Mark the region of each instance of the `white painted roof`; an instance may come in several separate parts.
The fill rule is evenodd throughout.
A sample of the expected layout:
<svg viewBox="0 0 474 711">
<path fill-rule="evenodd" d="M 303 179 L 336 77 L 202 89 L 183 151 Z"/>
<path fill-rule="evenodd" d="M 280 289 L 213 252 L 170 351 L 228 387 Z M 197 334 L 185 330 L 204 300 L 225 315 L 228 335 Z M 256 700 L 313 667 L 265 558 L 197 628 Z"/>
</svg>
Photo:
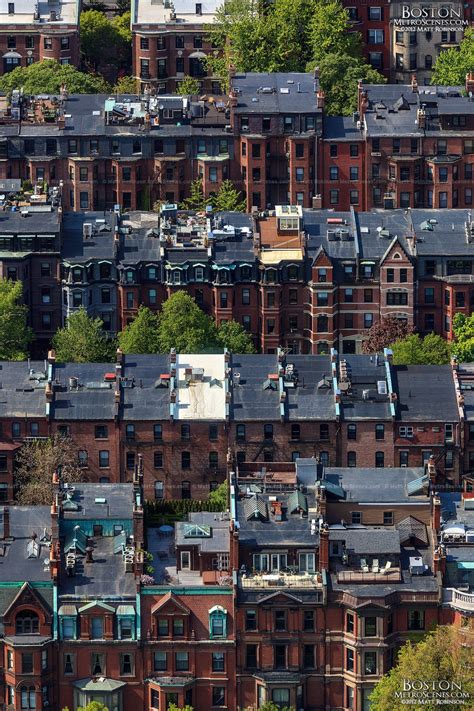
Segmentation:
<svg viewBox="0 0 474 711">
<path fill-rule="evenodd" d="M 177 410 L 176 419 L 181 420 L 225 420 L 225 363 L 223 354 L 190 354 L 177 356 Z M 187 368 L 204 370 L 202 380 L 192 380 L 188 385 L 185 378 L 185 372 Z"/>
<path fill-rule="evenodd" d="M 0 0 L 0 25 L 25 25 L 33 24 L 40 29 L 42 24 L 46 24 L 55 26 L 63 24 L 77 24 L 79 20 L 79 0 L 58 0 L 54 1 L 42 0 L 35 2 L 35 0 Z M 14 13 L 9 15 L 8 10 L 9 3 L 14 5 Z M 56 21 L 50 21 L 50 15 L 51 11 L 56 13 Z M 37 6 L 39 14 L 39 20 L 34 18 L 35 6 Z"/>
<path fill-rule="evenodd" d="M 174 10 L 176 15 L 176 19 L 171 20 L 171 8 L 169 2 L 164 3 L 163 0 L 136 0 L 135 13 L 133 20 L 133 24 L 158 24 L 172 22 L 207 25 L 213 22 L 216 10 L 222 4 L 222 0 L 204 0 L 200 3 L 201 7 L 201 14 L 196 14 L 196 5 L 200 4 L 194 0 L 173 0 Z"/>
</svg>

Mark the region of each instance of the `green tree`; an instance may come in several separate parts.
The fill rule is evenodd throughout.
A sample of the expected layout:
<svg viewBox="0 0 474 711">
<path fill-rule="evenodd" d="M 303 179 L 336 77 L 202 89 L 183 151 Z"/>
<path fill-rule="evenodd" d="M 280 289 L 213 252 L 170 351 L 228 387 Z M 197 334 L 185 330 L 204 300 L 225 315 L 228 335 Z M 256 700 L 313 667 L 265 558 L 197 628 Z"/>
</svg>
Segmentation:
<svg viewBox="0 0 474 711">
<path fill-rule="evenodd" d="M 0 91 L 8 93 L 17 88 L 22 87 L 25 94 L 59 94 L 61 84 L 65 84 L 69 93 L 105 93 L 109 91 L 109 86 L 103 78 L 93 74 L 81 72 L 71 65 L 62 65 L 51 58 L 40 62 L 36 62 L 26 67 L 18 67 L 11 72 L 0 77 Z"/>
<path fill-rule="evenodd" d="M 376 84 L 386 83 L 386 79 L 361 58 L 342 53 L 331 53 L 324 56 L 318 61 L 320 84 L 326 96 L 326 114 L 331 115 L 351 115 L 357 108 L 358 82 L 361 78 L 365 83 Z"/>
<path fill-rule="evenodd" d="M 179 83 L 179 87 L 176 94 L 183 96 L 197 96 L 200 92 L 200 84 L 198 80 L 194 78 L 189 76 L 185 76 Z"/>
<path fill-rule="evenodd" d="M 384 349 L 395 342 L 404 338 L 413 332 L 413 327 L 399 320 L 392 317 L 383 317 L 372 326 L 365 334 L 366 337 L 363 344 L 363 349 L 365 353 L 381 353 Z"/>
<path fill-rule="evenodd" d="M 472 663 L 474 647 L 472 620 L 466 627 L 450 626 L 439 626 L 416 645 L 409 642 L 402 647 L 399 653 L 396 666 L 379 681 L 370 697 L 370 711 L 393 711 L 406 708 L 397 697 L 397 693 L 404 691 L 404 681 L 429 682 L 436 682 L 440 680 L 459 683 L 464 693 L 468 694 L 465 707 L 471 709 L 474 698 L 474 683 L 472 675 Z M 434 700 L 431 704 L 411 706 L 417 711 L 434 711 L 439 708 Z M 449 703 L 442 706 L 449 711 L 454 711 L 461 706 Z"/>
<path fill-rule="evenodd" d="M 131 25 L 131 13 L 128 11 L 113 18 L 111 23 L 114 34 L 114 63 L 121 65 L 124 64 L 129 67 L 131 64 L 131 44 L 132 40 Z"/>
<path fill-rule="evenodd" d="M 78 707 L 77 711 L 109 711 L 108 707 L 107 707 L 101 702 L 96 701 L 92 701 L 85 707 Z"/>
<path fill-rule="evenodd" d="M 71 439 L 57 435 L 50 439 L 35 439 L 25 442 L 16 456 L 15 473 L 15 498 L 21 505 L 50 505 L 52 501 L 52 474 L 60 467 L 63 480 L 69 482 L 85 481 L 87 471 L 79 466 L 78 448 Z"/>
<path fill-rule="evenodd" d="M 148 354 L 157 353 L 159 349 L 159 339 L 158 316 L 145 306 L 140 306 L 137 314 L 131 323 L 124 328 L 118 335 L 118 342 L 119 346 L 124 353 L 139 354 Z"/>
<path fill-rule="evenodd" d="M 101 62 L 107 61 L 108 57 L 113 56 L 115 44 L 117 39 L 116 30 L 103 12 L 95 10 L 87 10 L 81 13 L 80 22 L 81 50 L 87 63 L 91 66 L 97 69 Z"/>
<path fill-rule="evenodd" d="M 398 340 L 391 346 L 393 353 L 394 363 L 398 365 L 418 364 L 425 365 L 441 365 L 449 363 L 451 354 L 448 342 L 437 334 L 431 333 L 422 338 L 417 334 L 411 334 L 400 340 Z"/>
<path fill-rule="evenodd" d="M 225 511 L 228 506 L 228 485 L 226 481 L 221 483 L 218 487 L 209 493 L 209 503 L 213 504 L 216 508 L 217 506 L 219 511 Z"/>
<path fill-rule="evenodd" d="M 205 351 L 216 350 L 216 328 L 213 320 L 202 311 L 191 296 L 183 291 L 177 291 L 168 298 L 164 303 L 158 319 L 158 331 L 159 349 L 161 353 L 168 353 L 172 347 L 179 353 L 197 353 Z"/>
<path fill-rule="evenodd" d="M 185 706 L 181 707 L 180 707 L 173 703 L 171 703 L 168 707 L 168 711 L 194 711 L 194 707 L 191 706 L 187 704 Z"/>
<path fill-rule="evenodd" d="M 226 348 L 233 353 L 240 354 L 256 353 L 251 334 L 245 330 L 241 324 L 233 320 L 228 321 L 223 321 L 219 327 L 217 333 L 217 341 L 224 348 Z"/>
<path fill-rule="evenodd" d="M 113 88 L 113 92 L 117 94 L 137 94 L 137 81 L 134 77 L 130 76 L 124 76 L 119 78 Z"/>
<path fill-rule="evenodd" d="M 86 309 L 82 308 L 69 316 L 66 326 L 58 330 L 52 339 L 52 343 L 56 353 L 57 360 L 63 362 L 110 362 L 114 360 L 115 350 L 115 342 L 103 332 L 103 321 L 99 318 L 88 317 Z"/>
<path fill-rule="evenodd" d="M 0 360 L 24 360 L 27 356 L 28 343 L 32 340 L 32 331 L 27 325 L 27 307 L 21 303 L 23 291 L 22 283 L 19 281 L 13 281 L 1 278 L 0 283 Z"/>
<path fill-rule="evenodd" d="M 459 45 L 441 52 L 438 56 L 434 66 L 431 80 L 432 84 L 448 85 L 454 86 L 459 85 L 464 85 L 466 74 L 474 69 L 474 29 L 468 28 L 465 32 L 464 38 Z"/>
<path fill-rule="evenodd" d="M 131 8 L 131 0 L 116 0 L 116 6 L 117 12 L 121 15 L 125 13 L 130 12 Z"/>
<path fill-rule="evenodd" d="M 196 210 L 198 211 L 205 210 L 206 206 L 210 204 L 210 200 L 204 196 L 202 178 L 198 178 L 192 182 L 190 188 L 190 196 L 179 205 L 180 208 L 186 210 Z"/>
<path fill-rule="evenodd" d="M 259 706 L 259 711 L 296 711 L 294 707 L 281 707 L 271 701 L 267 701 L 262 705 Z M 245 711 L 253 711 L 253 707 L 243 710 Z"/>
<path fill-rule="evenodd" d="M 342 6 L 341 0 L 320 0 L 315 5 L 309 24 L 309 39 L 311 47 L 311 60 L 317 64 L 324 59 L 327 55 L 340 54 L 357 58 L 361 58 L 361 37 L 360 33 L 352 31 L 348 10 Z"/>
<path fill-rule="evenodd" d="M 242 197 L 242 193 L 236 189 L 231 180 L 224 180 L 221 185 L 216 195 L 211 198 L 211 203 L 215 212 L 224 211 L 233 211 L 244 212 L 246 209 L 246 200 Z"/>
<path fill-rule="evenodd" d="M 453 322 L 453 330 L 455 338 L 452 348 L 453 353 L 460 362 L 472 362 L 474 359 L 474 314 L 467 316 L 458 312 L 454 317 Z"/>
</svg>

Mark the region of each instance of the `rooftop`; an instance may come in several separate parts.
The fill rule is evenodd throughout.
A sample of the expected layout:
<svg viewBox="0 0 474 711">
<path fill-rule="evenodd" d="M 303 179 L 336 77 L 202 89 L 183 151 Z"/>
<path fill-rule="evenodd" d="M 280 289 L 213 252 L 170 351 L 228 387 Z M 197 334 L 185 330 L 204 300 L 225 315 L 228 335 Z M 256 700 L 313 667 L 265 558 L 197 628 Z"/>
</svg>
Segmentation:
<svg viewBox="0 0 474 711">
<path fill-rule="evenodd" d="M 206 419 L 213 420 L 224 420 L 226 416 L 226 395 L 228 386 L 226 378 L 226 367 L 224 355 L 214 354 L 191 354 L 185 355 L 179 354 L 176 360 L 176 396 L 175 419 L 180 420 Z"/>
<path fill-rule="evenodd" d="M 9 12 L 10 3 L 5 0 L 1 0 L 0 5 L 0 25 L 41 25 L 46 24 L 50 27 L 60 26 L 66 24 L 76 25 L 79 20 L 80 0 L 41 0 L 34 2 L 30 0 L 15 0 L 13 13 Z"/>
<path fill-rule="evenodd" d="M 361 503 L 397 503 L 401 504 L 405 502 L 429 504 L 428 485 L 424 480 L 424 468 L 361 468 L 327 467 L 324 471 L 324 475 L 318 486 L 326 486 L 327 494 L 334 495 L 344 501 Z"/>
<path fill-rule="evenodd" d="M 397 413 L 400 421 L 433 421 L 456 422 L 459 416 L 451 366 L 447 365 L 435 366 L 430 365 L 426 366 L 412 365 L 408 366 L 396 366 L 392 367 L 393 385 L 394 389 L 398 394 Z M 440 401 L 444 405 L 441 413 L 439 405 Z"/>
<path fill-rule="evenodd" d="M 238 114 L 269 114 L 276 113 L 295 114 L 322 113 L 316 106 L 316 93 L 319 87 L 319 81 L 310 73 L 298 73 L 239 73 L 234 76 L 231 81 L 232 90 L 237 94 L 238 102 L 234 112 Z"/>
<path fill-rule="evenodd" d="M 0 562 L 0 582 L 30 582 L 51 581 L 50 565 L 51 517 L 49 506 L 12 506 L 8 509 L 10 533 L 9 538 L 4 538 L 5 532 L 5 512 L 1 519 Z"/>
<path fill-rule="evenodd" d="M 133 6 L 134 10 L 132 21 L 134 25 L 143 25 L 172 24 L 183 25 L 187 24 L 196 25 L 202 25 L 211 24 L 215 18 L 215 12 L 221 6 L 219 0 L 204 0 L 200 5 L 200 13 L 196 12 L 196 3 L 192 0 L 173 0 L 173 4 L 168 0 L 136 0 Z M 143 27 L 142 30 L 146 31 L 147 27 Z"/>
</svg>

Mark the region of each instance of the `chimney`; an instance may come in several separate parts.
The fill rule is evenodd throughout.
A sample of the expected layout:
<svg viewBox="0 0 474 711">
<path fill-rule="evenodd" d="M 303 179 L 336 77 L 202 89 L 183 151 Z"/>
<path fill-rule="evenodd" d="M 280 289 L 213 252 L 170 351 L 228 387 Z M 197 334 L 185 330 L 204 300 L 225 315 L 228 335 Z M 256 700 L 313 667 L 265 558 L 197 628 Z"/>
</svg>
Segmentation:
<svg viewBox="0 0 474 711">
<path fill-rule="evenodd" d="M 466 83 L 465 88 L 468 95 L 470 94 L 474 95 L 474 71 L 471 71 L 466 74 Z"/>
<path fill-rule="evenodd" d="M 328 570 L 329 566 L 329 535 L 328 524 L 324 523 L 321 528 L 320 533 L 319 561 L 319 571 Z"/>
<path fill-rule="evenodd" d="M 236 108 L 238 104 L 238 96 L 236 92 L 232 89 L 231 90 L 229 95 L 229 99 L 230 107 L 232 108 Z"/>
<path fill-rule="evenodd" d="M 417 110 L 417 118 L 418 128 L 425 130 L 426 128 L 426 111 L 422 108 L 421 108 Z"/>
<path fill-rule="evenodd" d="M 413 73 L 411 79 L 411 89 L 413 93 L 418 93 L 418 86 L 417 77 L 416 73 Z"/>
<path fill-rule="evenodd" d="M 230 78 L 234 78 L 236 75 L 236 68 L 234 64 L 230 64 L 229 67 L 229 76 Z"/>
<path fill-rule="evenodd" d="M 88 563 L 92 563 L 93 561 L 93 547 L 91 546 L 87 546 L 85 549 L 86 557 L 85 562 Z"/>
<path fill-rule="evenodd" d="M 433 556 L 433 571 L 435 575 L 439 572 L 444 576 L 446 569 L 446 556 L 442 546 L 435 549 Z"/>
<path fill-rule="evenodd" d="M 427 463 L 427 473 L 429 477 L 430 483 L 432 485 L 434 485 L 436 481 L 436 467 L 434 457 L 435 456 L 431 455 Z"/>
<path fill-rule="evenodd" d="M 10 537 L 10 514 L 9 507 L 4 507 L 3 510 L 3 539 L 9 539 Z"/>
<path fill-rule="evenodd" d="M 317 92 L 317 100 L 316 104 L 318 109 L 320 109 L 324 110 L 325 106 L 325 92 L 321 89 L 320 88 Z"/>
<path fill-rule="evenodd" d="M 119 348 L 117 348 L 116 353 L 116 363 L 119 364 L 123 364 L 124 356 L 123 351 Z"/>
<path fill-rule="evenodd" d="M 176 348 L 172 348 L 170 351 L 170 361 L 172 364 L 176 364 L 177 360 Z"/>
<path fill-rule="evenodd" d="M 358 103 L 359 121 L 363 122 L 366 111 L 368 107 L 368 101 L 367 92 L 363 86 L 363 80 L 359 78 L 358 83 Z"/>
<path fill-rule="evenodd" d="M 318 194 L 312 197 L 312 209 L 322 210 L 322 194 Z"/>
<path fill-rule="evenodd" d="M 56 354 L 54 349 L 52 349 L 48 351 L 48 354 L 47 359 L 49 364 L 54 364 L 56 360 Z"/>
<path fill-rule="evenodd" d="M 439 493 L 435 492 L 432 499 L 432 520 L 431 524 L 434 531 L 438 532 L 440 530 L 441 520 L 441 501 L 439 497 Z"/>
<path fill-rule="evenodd" d="M 315 80 L 319 80 L 320 72 L 320 71 L 319 67 L 315 67 L 313 71 L 313 77 Z"/>
</svg>

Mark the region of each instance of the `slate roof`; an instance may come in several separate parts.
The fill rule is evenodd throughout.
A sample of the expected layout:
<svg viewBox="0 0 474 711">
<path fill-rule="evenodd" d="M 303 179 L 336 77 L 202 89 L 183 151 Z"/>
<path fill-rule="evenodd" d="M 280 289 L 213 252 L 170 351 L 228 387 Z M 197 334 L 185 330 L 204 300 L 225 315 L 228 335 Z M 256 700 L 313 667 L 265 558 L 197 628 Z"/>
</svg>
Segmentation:
<svg viewBox="0 0 474 711">
<path fill-rule="evenodd" d="M 415 421 L 456 422 L 459 417 L 453 381 L 451 365 L 437 365 L 411 365 L 409 366 L 396 366 L 392 369 L 393 387 L 398 394 L 397 415 L 401 422 Z M 442 409 L 439 408 L 442 402 Z"/>
<path fill-rule="evenodd" d="M 114 228 L 116 224 L 116 215 L 112 212 L 77 212 L 75 213 L 66 213 L 63 222 L 63 235 L 62 258 L 69 263 L 86 263 L 91 260 L 102 259 L 114 260 Z M 102 223 L 97 226 L 96 219 L 105 220 L 110 231 L 100 231 L 93 235 L 91 239 L 84 240 L 83 235 L 83 223 L 91 223 L 97 227 L 103 227 Z"/>
<path fill-rule="evenodd" d="M 102 484 L 98 483 L 74 483 L 73 501 L 79 503 L 80 511 L 63 511 L 64 519 L 81 519 L 85 520 L 104 519 L 131 519 L 133 510 L 133 485 L 124 483 L 117 484 L 113 483 Z M 96 499 L 105 499 L 105 503 L 98 503 Z"/>
<path fill-rule="evenodd" d="M 329 540 L 340 541 L 344 541 L 348 554 L 359 555 L 400 555 L 400 536 L 398 530 L 390 530 L 375 528 L 337 528 L 329 527 Z"/>
<path fill-rule="evenodd" d="M 388 394 L 365 400 L 361 397 L 365 388 L 377 393 L 377 382 L 382 381 L 386 382 L 386 371 L 383 357 L 376 359 L 367 355 L 341 355 L 338 362 L 346 361 L 352 385 L 351 394 L 341 393 L 341 400 L 344 419 L 349 421 L 367 419 L 390 420 L 391 415 L 389 398 Z"/>
<path fill-rule="evenodd" d="M 229 550 L 230 541 L 229 526 L 229 519 L 220 520 L 220 514 L 204 512 L 189 513 L 188 522 L 177 522 L 175 529 L 175 546 L 181 546 L 188 545 L 198 546 L 201 553 L 224 552 Z M 187 537 L 184 535 L 186 526 L 190 523 L 201 525 L 205 525 L 211 527 L 211 536 L 208 538 L 202 537 Z"/>
<path fill-rule="evenodd" d="M 270 516 L 267 520 L 254 519 L 247 520 L 246 502 L 248 498 L 237 499 L 236 507 L 237 513 L 236 518 L 240 524 L 239 535 L 239 540 L 241 544 L 251 549 L 264 546 L 287 547 L 288 545 L 297 546 L 316 547 L 319 542 L 319 534 L 312 535 L 310 531 L 310 521 L 307 517 L 303 518 L 297 513 L 291 515 L 288 503 L 291 494 L 278 494 L 278 501 L 282 502 L 282 508 L 284 512 L 283 520 L 277 522 Z M 314 494 L 308 491 L 308 506 L 314 506 Z M 268 496 L 261 494 L 260 498 L 266 501 L 269 511 Z"/>
<path fill-rule="evenodd" d="M 151 421 L 169 420 L 170 411 L 170 392 L 168 388 L 154 387 L 161 374 L 170 373 L 169 355 L 127 355 L 125 359 L 124 374 L 125 378 L 134 378 L 135 384 L 133 388 L 124 388 L 122 392 L 122 416 L 124 420 Z"/>
<path fill-rule="evenodd" d="M 331 365 L 329 356 L 321 356 L 287 355 L 286 364 L 294 364 L 298 377 L 298 384 L 296 388 L 286 388 L 287 397 L 286 410 L 287 416 L 290 421 L 308 420 L 312 419 L 328 421 L 335 418 L 334 395 L 332 388 L 318 388 L 318 384 L 325 376 L 331 380 Z"/>
<path fill-rule="evenodd" d="M 422 476 L 423 468 L 362 468 L 326 467 L 324 473 L 324 479 L 343 488 L 346 493 L 346 500 L 361 503 L 376 503 L 380 502 L 401 503 L 410 501 L 414 502 L 419 501 L 428 502 L 428 497 L 422 494 L 409 496 L 406 487 L 409 482 Z"/>
<path fill-rule="evenodd" d="M 46 378 L 39 380 L 33 379 L 36 374 L 46 375 L 44 361 L 30 361 L 30 368 L 33 373 L 31 377 L 27 361 L 14 362 L 2 361 L 0 365 L 0 406 L 3 417 L 22 418 L 45 417 L 45 390 Z"/>
<path fill-rule="evenodd" d="M 238 73 L 232 79 L 232 88 L 239 90 L 238 104 L 235 110 L 237 114 L 244 114 L 301 113 L 320 113 L 321 109 L 316 109 L 316 91 L 318 87 L 318 83 L 311 73 L 280 73 Z M 261 88 L 270 88 L 274 91 L 267 93 L 257 90 Z M 258 101 L 252 101 L 253 97 Z"/>
<path fill-rule="evenodd" d="M 58 421 L 75 420 L 111 421 L 114 417 L 115 406 L 114 385 L 104 381 L 105 373 L 115 372 L 115 366 L 110 363 L 56 363 L 54 367 L 54 375 L 66 389 L 62 391 L 56 391 L 54 403 L 52 408 L 54 419 Z M 78 389 L 71 389 L 68 382 L 71 377 L 78 378 L 79 384 Z"/>
<path fill-rule="evenodd" d="M 256 355 L 234 355 L 232 359 L 232 375 L 234 384 L 232 391 L 231 417 L 236 421 L 269 420 L 276 420 L 279 416 L 279 405 L 280 397 L 277 389 L 262 389 L 269 373 L 278 373 L 278 363 L 276 355 Z M 235 373 L 240 373 L 240 381 L 237 386 L 235 378 Z"/>
<path fill-rule="evenodd" d="M 0 212 L 0 234 L 20 234 L 24 235 L 35 234 L 57 234 L 60 230 L 60 221 L 58 212 L 49 206 L 42 207 L 28 206 L 28 217 L 25 218 L 20 211 L 14 211 Z"/>
<path fill-rule="evenodd" d="M 400 541 L 402 544 L 412 539 L 416 539 L 421 542 L 427 545 L 428 543 L 428 537 L 425 524 L 412 516 L 408 516 L 397 524 L 396 528 L 398 529 L 400 537 Z"/>
<path fill-rule="evenodd" d="M 4 553 L 0 558 L 0 582 L 51 581 L 49 563 L 49 547 L 47 543 L 40 540 L 45 528 L 47 533 L 51 536 L 51 515 L 49 506 L 9 506 L 11 539 L 1 540 L 1 545 L 5 547 Z M 36 541 L 40 547 L 38 557 L 28 558 L 27 546 L 35 532 L 37 536 Z M 3 534 L 3 516 L 1 517 L 1 528 Z M 44 565 L 47 559 L 48 564 Z"/>
</svg>

